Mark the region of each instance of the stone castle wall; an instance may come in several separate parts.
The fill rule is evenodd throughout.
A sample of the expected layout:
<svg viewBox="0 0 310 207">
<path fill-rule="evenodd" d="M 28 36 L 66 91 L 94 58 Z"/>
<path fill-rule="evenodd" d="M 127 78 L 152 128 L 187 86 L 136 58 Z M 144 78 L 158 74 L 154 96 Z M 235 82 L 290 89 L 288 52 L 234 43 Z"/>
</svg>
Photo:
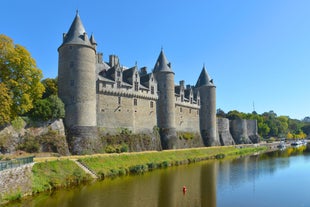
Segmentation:
<svg viewBox="0 0 310 207">
<path fill-rule="evenodd" d="M 218 138 L 220 141 L 221 145 L 234 145 L 235 143 L 235 142 L 230 132 L 230 128 L 229 121 L 227 118 L 217 118 L 217 130 Z"/>
<path fill-rule="evenodd" d="M 237 145 L 238 144 L 244 144 L 257 143 L 259 140 L 259 136 L 257 132 L 257 121 L 255 120 L 235 119 L 237 120 L 231 120 L 230 123 L 230 131 Z"/>
<path fill-rule="evenodd" d="M 149 133 L 153 131 L 154 126 L 158 125 L 157 124 L 156 113 L 156 101 L 147 99 L 136 99 L 137 104 L 133 106 L 134 122 L 134 128 L 135 128 L 134 132 L 137 133 L 135 132 L 141 133 L 141 132 L 145 133 Z"/>
<path fill-rule="evenodd" d="M 102 93 L 97 95 L 97 117 L 98 127 L 103 128 L 107 131 L 111 132 L 116 131 L 120 128 L 126 128 L 130 130 L 135 133 L 149 133 L 153 131 L 153 127 L 157 125 L 156 112 L 156 96 L 145 96 L 142 98 L 137 96 L 133 93 L 128 93 L 126 94 L 117 93 L 113 94 L 104 94 Z"/>
<path fill-rule="evenodd" d="M 175 109 L 175 117 L 176 129 L 177 131 L 196 132 L 200 133 L 199 126 L 199 107 L 194 105 L 177 103 Z"/>
</svg>

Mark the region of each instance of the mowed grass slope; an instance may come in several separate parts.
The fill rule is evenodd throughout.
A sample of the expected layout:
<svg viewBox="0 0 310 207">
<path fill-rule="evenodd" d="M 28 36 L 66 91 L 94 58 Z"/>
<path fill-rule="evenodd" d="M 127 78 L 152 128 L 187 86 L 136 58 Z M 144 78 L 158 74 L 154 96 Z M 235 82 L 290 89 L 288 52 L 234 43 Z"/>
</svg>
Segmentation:
<svg viewBox="0 0 310 207">
<path fill-rule="evenodd" d="M 245 154 L 249 154 L 257 152 L 266 150 L 266 147 L 255 147 L 237 148 L 233 146 L 226 147 L 216 147 L 200 148 L 177 150 L 170 150 L 157 152 L 157 151 L 137 153 L 112 154 L 108 156 L 89 156 L 84 158 L 82 157 L 78 160 L 85 165 L 94 172 L 102 179 L 110 177 L 128 174 L 135 174 L 140 173 L 154 169 L 159 168 L 190 163 L 199 161 L 204 160 L 218 158 L 222 158 L 226 156 L 235 156 Z"/>
</svg>

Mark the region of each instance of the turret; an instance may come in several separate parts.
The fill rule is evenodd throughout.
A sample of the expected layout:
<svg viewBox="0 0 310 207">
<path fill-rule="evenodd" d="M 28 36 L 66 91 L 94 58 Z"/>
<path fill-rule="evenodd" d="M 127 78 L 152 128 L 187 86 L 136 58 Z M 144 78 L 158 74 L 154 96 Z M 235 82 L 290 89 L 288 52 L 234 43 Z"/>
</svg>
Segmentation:
<svg viewBox="0 0 310 207">
<path fill-rule="evenodd" d="M 69 147 L 72 153 L 79 154 L 83 151 L 93 151 L 94 147 L 94 141 L 92 137 L 96 137 L 96 128 L 97 124 L 96 115 L 96 46 L 97 44 L 92 34 L 89 39 L 80 18 L 78 13 L 77 13 L 69 30 L 66 34 L 63 35 L 63 42 L 58 49 L 59 54 L 58 71 L 58 78 L 59 96 L 65 104 L 65 124 L 68 134 Z"/>
<path fill-rule="evenodd" d="M 216 128 L 217 125 L 216 120 L 216 88 L 215 86 L 206 71 L 205 66 L 204 66 L 199 77 L 195 87 L 199 90 L 200 98 L 200 109 L 199 113 L 200 121 L 199 119 L 200 125 L 200 130 L 203 141 L 206 146 L 213 146 L 220 145 L 220 143 L 217 137 Z"/>
<path fill-rule="evenodd" d="M 162 49 L 153 70 L 153 72 L 158 84 L 159 97 L 157 107 L 157 124 L 160 130 L 161 141 L 163 149 L 171 149 L 178 148 L 177 143 L 177 139 L 175 125 L 175 102 L 174 79 L 174 73 L 172 70 L 171 65 L 168 61 Z"/>
</svg>

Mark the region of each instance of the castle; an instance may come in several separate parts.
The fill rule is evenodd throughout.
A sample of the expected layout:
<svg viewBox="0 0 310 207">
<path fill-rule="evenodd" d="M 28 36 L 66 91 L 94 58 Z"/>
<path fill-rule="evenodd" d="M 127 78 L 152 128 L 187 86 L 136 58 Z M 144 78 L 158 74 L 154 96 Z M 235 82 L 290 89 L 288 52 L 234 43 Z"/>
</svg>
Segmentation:
<svg viewBox="0 0 310 207">
<path fill-rule="evenodd" d="M 199 132 L 205 146 L 221 145 L 219 133 L 217 129 L 216 106 L 216 87 L 203 66 L 195 86 L 185 85 L 184 81 L 180 81 L 179 85 L 175 85 L 174 72 L 162 49 L 153 68 L 149 73 L 146 67 L 138 68 L 136 65 L 130 68 L 122 66 L 119 59 L 116 55 L 110 55 L 108 63 L 103 61 L 103 54 L 96 51 L 97 42 L 92 34 L 89 38 L 77 12 L 69 31 L 63 37 L 63 42 L 58 49 L 59 55 L 58 81 L 59 95 L 65 105 L 65 124 L 69 138 L 70 151 L 78 155 L 84 149 L 95 149 L 100 144 L 96 135 L 99 128 L 111 132 L 116 131 L 120 128 L 125 128 L 135 133 L 150 133 L 156 126 L 159 130 L 162 148 L 167 149 L 179 148 L 178 143 L 177 132 Z"/>
</svg>

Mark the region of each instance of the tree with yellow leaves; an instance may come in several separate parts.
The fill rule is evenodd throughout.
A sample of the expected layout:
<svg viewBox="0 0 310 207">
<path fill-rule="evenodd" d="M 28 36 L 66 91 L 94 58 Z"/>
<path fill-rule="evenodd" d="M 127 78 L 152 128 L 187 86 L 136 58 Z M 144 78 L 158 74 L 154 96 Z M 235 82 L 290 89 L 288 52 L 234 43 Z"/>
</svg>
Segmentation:
<svg viewBox="0 0 310 207">
<path fill-rule="evenodd" d="M 0 125 L 7 123 L 12 119 L 13 119 L 17 116 L 22 115 L 32 109 L 35 100 L 40 99 L 44 91 L 44 87 L 40 81 L 42 77 L 42 71 L 37 68 L 35 60 L 31 56 L 29 52 L 22 46 L 14 43 L 12 39 L 0 33 L 0 99 L 1 103 L 0 112 Z"/>
</svg>

